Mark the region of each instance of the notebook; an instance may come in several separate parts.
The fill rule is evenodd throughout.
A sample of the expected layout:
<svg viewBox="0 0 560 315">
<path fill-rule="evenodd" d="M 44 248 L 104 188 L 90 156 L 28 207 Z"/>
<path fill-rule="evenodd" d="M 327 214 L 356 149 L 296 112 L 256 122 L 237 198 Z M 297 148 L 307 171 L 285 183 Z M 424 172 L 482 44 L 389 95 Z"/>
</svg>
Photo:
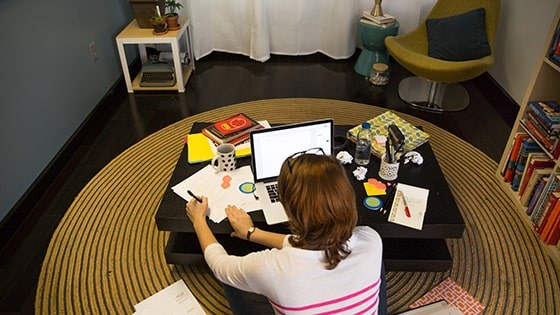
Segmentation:
<svg viewBox="0 0 560 315">
<path fill-rule="evenodd" d="M 333 151 L 334 124 L 332 119 L 322 119 L 324 120 L 311 121 L 280 126 L 264 129 L 256 130 L 250 133 L 251 153 L 251 166 L 256 187 L 255 194 L 258 196 L 260 205 L 263 211 L 267 224 L 271 225 L 288 221 L 288 219 L 283 207 L 276 196 L 276 199 L 274 196 L 277 178 L 284 160 L 295 153 L 304 151 L 314 148 L 321 148 L 326 155 L 331 155 Z"/>
</svg>

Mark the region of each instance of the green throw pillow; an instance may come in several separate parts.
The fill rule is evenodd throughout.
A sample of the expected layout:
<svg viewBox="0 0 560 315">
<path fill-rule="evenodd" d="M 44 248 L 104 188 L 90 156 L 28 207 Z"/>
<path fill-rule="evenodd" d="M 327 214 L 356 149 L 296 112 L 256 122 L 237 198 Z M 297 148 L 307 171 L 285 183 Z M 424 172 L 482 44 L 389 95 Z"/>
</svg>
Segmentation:
<svg viewBox="0 0 560 315">
<path fill-rule="evenodd" d="M 428 55 L 435 58 L 451 61 L 461 61 L 478 59 L 491 54 L 491 49 L 487 37 L 485 23 L 485 11 L 483 7 L 457 15 L 443 18 L 426 19 L 426 24 L 428 39 Z"/>
</svg>

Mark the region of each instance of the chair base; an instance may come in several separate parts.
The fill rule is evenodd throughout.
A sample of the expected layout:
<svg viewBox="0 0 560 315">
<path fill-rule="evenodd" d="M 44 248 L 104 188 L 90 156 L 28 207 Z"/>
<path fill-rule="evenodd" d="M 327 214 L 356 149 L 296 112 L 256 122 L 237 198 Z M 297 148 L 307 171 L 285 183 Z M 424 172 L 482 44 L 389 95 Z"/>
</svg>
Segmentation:
<svg viewBox="0 0 560 315">
<path fill-rule="evenodd" d="M 404 79 L 399 83 L 398 90 L 399 97 L 413 108 L 433 112 L 450 112 L 463 110 L 469 105 L 470 99 L 467 90 L 459 84 L 448 84 L 431 81 L 418 77 L 409 77 Z"/>
</svg>

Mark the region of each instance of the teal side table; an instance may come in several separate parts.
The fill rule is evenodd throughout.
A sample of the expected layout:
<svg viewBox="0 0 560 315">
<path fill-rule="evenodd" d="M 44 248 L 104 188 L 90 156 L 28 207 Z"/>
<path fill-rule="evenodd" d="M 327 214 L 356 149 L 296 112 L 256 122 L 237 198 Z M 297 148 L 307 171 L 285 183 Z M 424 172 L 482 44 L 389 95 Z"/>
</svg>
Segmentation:
<svg viewBox="0 0 560 315">
<path fill-rule="evenodd" d="M 399 27 L 398 20 L 393 25 L 386 27 L 377 26 L 364 22 L 360 20 L 358 27 L 358 31 L 363 44 L 363 49 L 354 67 L 356 72 L 364 76 L 369 76 L 373 63 L 383 63 L 389 65 L 389 59 L 384 42 L 385 37 L 397 35 Z"/>
</svg>

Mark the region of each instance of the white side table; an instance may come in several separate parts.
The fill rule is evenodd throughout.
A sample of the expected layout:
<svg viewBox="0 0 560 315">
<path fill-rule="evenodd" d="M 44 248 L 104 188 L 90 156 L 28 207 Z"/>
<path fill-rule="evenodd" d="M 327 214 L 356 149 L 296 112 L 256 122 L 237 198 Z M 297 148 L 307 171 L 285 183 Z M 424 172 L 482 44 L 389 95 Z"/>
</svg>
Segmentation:
<svg viewBox="0 0 560 315">
<path fill-rule="evenodd" d="M 127 89 L 129 93 L 134 93 L 134 91 L 149 90 L 176 90 L 184 93 L 186 84 L 194 68 L 194 56 L 191 39 L 189 20 L 180 20 L 181 27 L 179 30 L 171 31 L 164 35 L 152 35 L 152 28 L 140 28 L 135 19 L 117 35 L 116 41 Z M 127 59 L 124 48 L 124 44 L 137 44 L 142 64 L 147 61 L 147 56 L 145 44 L 170 44 L 176 79 L 176 85 L 169 87 L 144 87 L 140 86 L 140 74 L 131 82 Z M 189 57 L 189 64 L 183 64 L 181 63 L 179 42 L 183 37 L 186 48 L 186 52 Z"/>
</svg>

